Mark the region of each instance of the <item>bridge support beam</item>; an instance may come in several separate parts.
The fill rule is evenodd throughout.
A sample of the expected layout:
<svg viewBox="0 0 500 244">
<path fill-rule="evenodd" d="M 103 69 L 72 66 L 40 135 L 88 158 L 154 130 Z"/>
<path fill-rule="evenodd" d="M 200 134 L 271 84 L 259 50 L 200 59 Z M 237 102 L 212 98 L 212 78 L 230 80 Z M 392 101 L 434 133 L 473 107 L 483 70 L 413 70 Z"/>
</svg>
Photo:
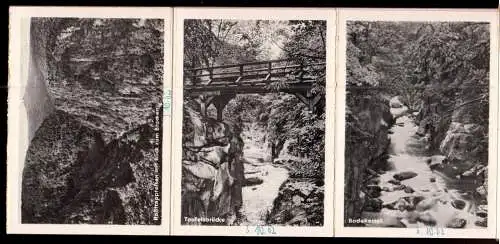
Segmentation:
<svg viewBox="0 0 500 244">
<path fill-rule="evenodd" d="M 210 105 L 215 97 L 213 96 L 200 96 L 196 99 L 195 99 L 200 106 L 200 112 L 203 117 L 206 117 L 207 115 L 207 109 Z"/>
<path fill-rule="evenodd" d="M 311 112 L 315 112 L 316 108 L 316 106 L 320 100 L 321 99 L 321 95 L 316 95 L 314 96 L 309 92 L 305 93 L 295 93 L 294 95 L 306 105 Z"/>
<path fill-rule="evenodd" d="M 222 121 L 222 119 L 223 111 L 225 107 L 229 102 L 229 101 L 235 97 L 235 95 L 221 95 L 223 96 L 219 96 L 215 97 L 212 103 L 213 103 L 217 111 L 217 119 L 218 121 Z"/>
<path fill-rule="evenodd" d="M 216 109 L 217 115 L 217 120 L 222 121 L 223 110 L 230 100 L 234 98 L 235 97 L 234 93 L 229 95 L 209 96 L 201 96 L 196 99 L 196 100 L 200 106 L 200 111 L 202 116 L 205 117 L 207 116 L 207 110 L 209 106 L 213 104 Z"/>
</svg>

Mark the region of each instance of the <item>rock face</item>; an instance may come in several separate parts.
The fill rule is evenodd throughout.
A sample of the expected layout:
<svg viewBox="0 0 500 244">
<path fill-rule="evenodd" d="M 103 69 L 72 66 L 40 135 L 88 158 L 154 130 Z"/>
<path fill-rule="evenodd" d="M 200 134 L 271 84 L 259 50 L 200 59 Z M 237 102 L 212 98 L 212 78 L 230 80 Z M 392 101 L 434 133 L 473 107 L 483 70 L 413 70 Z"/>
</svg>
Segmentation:
<svg viewBox="0 0 500 244">
<path fill-rule="evenodd" d="M 465 124 L 458 122 L 452 122 L 448 130 L 444 139 L 440 145 L 440 150 L 445 153 L 447 157 L 451 160 L 458 160 L 462 161 L 469 160 L 476 160 L 484 157 L 482 154 L 486 151 L 482 146 L 480 141 L 487 132 L 487 128 L 481 125 L 473 123 Z"/>
<path fill-rule="evenodd" d="M 273 208 L 267 217 L 266 222 L 270 224 L 305 226 L 319 226 L 323 225 L 323 219 L 324 185 L 318 186 L 318 182 L 313 179 L 302 179 L 290 178 L 280 187 L 280 191 L 273 204 Z"/>
<path fill-rule="evenodd" d="M 155 133 L 154 128 L 147 124 L 142 125 L 107 143 L 102 139 L 101 133 L 84 126 L 78 119 L 67 113 L 57 110 L 46 119 L 37 132 L 28 151 L 23 176 L 22 201 L 22 223 L 52 223 L 71 224 L 75 223 L 104 224 L 154 224 L 159 222 L 155 220 L 155 201 L 155 187 L 160 193 L 159 164 L 159 154 L 154 143 Z"/>
<path fill-rule="evenodd" d="M 401 172 L 396 174 L 393 176 L 395 180 L 401 181 L 405 180 L 410 179 L 417 176 L 417 173 L 410 171 L 404 171 L 406 172 Z"/>
<path fill-rule="evenodd" d="M 225 222 L 212 224 L 233 225 L 237 219 L 242 203 L 242 188 L 245 183 L 243 161 L 243 141 L 240 136 L 241 130 L 241 124 L 217 121 L 213 119 L 201 117 L 199 113 L 188 107 L 185 109 L 187 117 L 183 127 L 186 136 L 183 140 L 182 200 L 182 221 L 186 223 L 184 217 L 217 217 L 224 218 Z M 191 222 L 187 224 L 200 224 L 202 223 Z"/>
<path fill-rule="evenodd" d="M 395 96 L 397 97 L 393 97 L 390 101 L 390 107 L 393 108 L 399 108 L 403 107 L 403 105 L 399 98 L 400 97 Z"/>
<path fill-rule="evenodd" d="M 65 19 L 33 18 L 31 22 L 31 48 L 29 81 L 24 100 L 28 116 L 31 141 L 26 154 L 22 183 L 22 223 L 93 224 L 160 224 L 161 208 L 161 191 L 161 130 L 162 118 L 161 111 L 163 70 L 153 70 L 158 65 L 163 67 L 163 50 L 161 45 L 156 49 L 150 47 L 130 45 L 130 50 L 119 44 L 121 36 L 111 36 L 106 40 L 117 43 L 109 51 L 97 52 L 99 47 L 90 31 L 74 38 L 71 43 L 59 35 L 65 28 L 78 26 L 84 22 L 97 23 L 98 19 L 87 19 L 80 21 Z M 144 41 L 163 43 L 163 35 L 153 35 L 154 30 L 147 28 L 130 28 L 130 32 L 125 35 L 133 43 Z M 112 27 L 132 24 L 124 20 L 119 19 L 106 22 Z M 69 65 L 68 61 L 77 58 L 90 60 L 86 65 L 78 62 Z M 97 45 L 74 48 L 68 47 L 78 42 Z M 76 69 L 89 76 L 76 76 Z M 135 58 L 149 56 L 150 62 Z M 129 55 L 123 55 L 122 51 L 129 51 Z M 103 55 L 105 60 L 98 61 Z"/>
<path fill-rule="evenodd" d="M 466 224 L 467 223 L 465 219 L 455 218 L 451 220 L 446 226 L 448 228 L 464 228 Z"/>
<path fill-rule="evenodd" d="M 360 218 L 364 207 L 368 208 L 372 211 L 380 211 L 382 204 L 369 190 L 370 194 L 365 194 L 368 180 L 377 176 L 369 173 L 372 171 L 377 172 L 384 169 L 386 162 L 386 152 L 390 142 L 388 138 L 388 132 L 393 123 L 393 119 L 390 110 L 389 101 L 375 95 L 351 94 L 349 96 L 360 100 L 352 103 L 347 114 L 346 128 L 345 171 L 345 186 L 344 191 L 345 195 L 344 204 L 345 207 L 344 212 L 345 219 L 356 219 Z M 400 181 L 394 181 L 395 185 Z"/>
<path fill-rule="evenodd" d="M 285 154 L 283 159 L 278 159 L 274 162 L 287 168 L 289 177 L 280 187 L 278 195 L 274 201 L 271 211 L 267 214 L 266 219 L 267 223 L 281 225 L 306 226 L 322 226 L 324 219 L 324 173 L 321 167 L 306 158 L 295 157 L 289 154 Z"/>
<path fill-rule="evenodd" d="M 488 144 L 489 112 L 487 79 L 474 79 L 470 81 L 457 79 L 452 83 L 432 83 L 427 86 L 423 94 L 423 105 L 416 119 L 420 123 L 419 131 L 421 135 L 429 135 L 430 153 L 443 155 L 444 159 L 432 157 L 430 164 L 431 169 L 439 171 L 452 178 L 457 179 L 464 185 L 475 189 L 473 196 L 478 202 L 487 200 L 487 186 Z M 473 87 L 464 89 L 462 85 Z"/>
</svg>

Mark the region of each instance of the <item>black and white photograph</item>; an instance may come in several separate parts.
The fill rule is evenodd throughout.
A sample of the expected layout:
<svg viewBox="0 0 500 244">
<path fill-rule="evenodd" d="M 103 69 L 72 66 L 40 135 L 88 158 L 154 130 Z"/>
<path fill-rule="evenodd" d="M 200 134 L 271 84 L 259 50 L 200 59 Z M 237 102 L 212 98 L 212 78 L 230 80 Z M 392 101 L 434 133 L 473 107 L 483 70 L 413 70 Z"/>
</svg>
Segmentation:
<svg viewBox="0 0 500 244">
<path fill-rule="evenodd" d="M 324 226 L 325 176 L 325 105 L 327 20 L 279 20 L 183 19 L 183 79 L 182 164 L 180 225 L 226 226 Z"/>
<path fill-rule="evenodd" d="M 348 20 L 346 24 L 345 146 L 344 157 L 344 227 L 357 227 L 416 228 L 415 234 L 429 233 L 429 228 L 436 233 L 450 229 L 488 229 L 488 218 L 496 218 L 489 215 L 489 205 L 496 206 L 489 194 L 490 174 L 496 174 L 489 167 L 497 161 L 490 161 L 489 149 L 492 135 L 490 123 L 498 123 L 490 120 L 490 69 L 490 53 L 491 27 L 489 22 L 453 21 L 382 21 Z"/>
<path fill-rule="evenodd" d="M 161 225 L 162 221 L 162 201 L 168 201 L 169 196 L 162 196 L 162 112 L 164 53 L 164 20 L 141 18 L 84 18 L 34 17 L 29 20 L 29 57 L 29 66 L 26 86 L 21 88 L 23 109 L 26 113 L 26 121 L 17 121 L 22 126 L 27 126 L 29 144 L 23 161 L 20 200 L 20 223 L 25 224 L 88 224 L 111 225 Z"/>
</svg>

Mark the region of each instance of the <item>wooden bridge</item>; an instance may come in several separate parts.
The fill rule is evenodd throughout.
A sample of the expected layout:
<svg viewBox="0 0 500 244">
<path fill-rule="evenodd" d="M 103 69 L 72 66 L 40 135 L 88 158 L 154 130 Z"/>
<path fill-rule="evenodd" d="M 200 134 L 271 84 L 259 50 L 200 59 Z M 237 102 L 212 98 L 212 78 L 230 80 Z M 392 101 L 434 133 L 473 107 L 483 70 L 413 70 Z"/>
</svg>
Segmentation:
<svg viewBox="0 0 500 244">
<path fill-rule="evenodd" d="M 322 96 L 310 94 L 311 88 L 318 78 L 318 73 L 325 74 L 326 63 L 322 59 L 322 62 L 315 62 L 307 64 L 298 64 L 291 60 L 271 60 L 269 61 L 249 62 L 245 63 L 188 69 L 184 69 L 184 96 L 195 97 L 200 106 L 202 114 L 206 116 L 206 109 L 213 104 L 217 111 L 217 119 L 222 120 L 222 112 L 227 103 L 238 94 L 259 94 L 275 92 L 284 92 L 296 95 L 312 112 Z"/>
</svg>

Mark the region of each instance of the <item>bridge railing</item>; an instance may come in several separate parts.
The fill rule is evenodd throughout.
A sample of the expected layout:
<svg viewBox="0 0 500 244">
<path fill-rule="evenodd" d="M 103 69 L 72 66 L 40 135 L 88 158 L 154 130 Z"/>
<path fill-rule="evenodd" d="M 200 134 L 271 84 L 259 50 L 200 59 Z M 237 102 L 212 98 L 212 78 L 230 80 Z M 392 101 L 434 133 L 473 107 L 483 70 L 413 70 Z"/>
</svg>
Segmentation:
<svg viewBox="0 0 500 244">
<path fill-rule="evenodd" d="M 283 60 L 277 60 L 250 62 L 238 64 L 224 65 L 209 67 L 203 67 L 184 70 L 184 85 L 207 85 L 245 83 L 265 83 L 275 81 L 281 79 L 286 79 L 291 81 L 300 82 L 311 80 L 316 78 L 314 71 L 325 69 L 326 62 L 317 62 L 306 64 L 299 64 L 291 60 L 281 59 Z"/>
</svg>

